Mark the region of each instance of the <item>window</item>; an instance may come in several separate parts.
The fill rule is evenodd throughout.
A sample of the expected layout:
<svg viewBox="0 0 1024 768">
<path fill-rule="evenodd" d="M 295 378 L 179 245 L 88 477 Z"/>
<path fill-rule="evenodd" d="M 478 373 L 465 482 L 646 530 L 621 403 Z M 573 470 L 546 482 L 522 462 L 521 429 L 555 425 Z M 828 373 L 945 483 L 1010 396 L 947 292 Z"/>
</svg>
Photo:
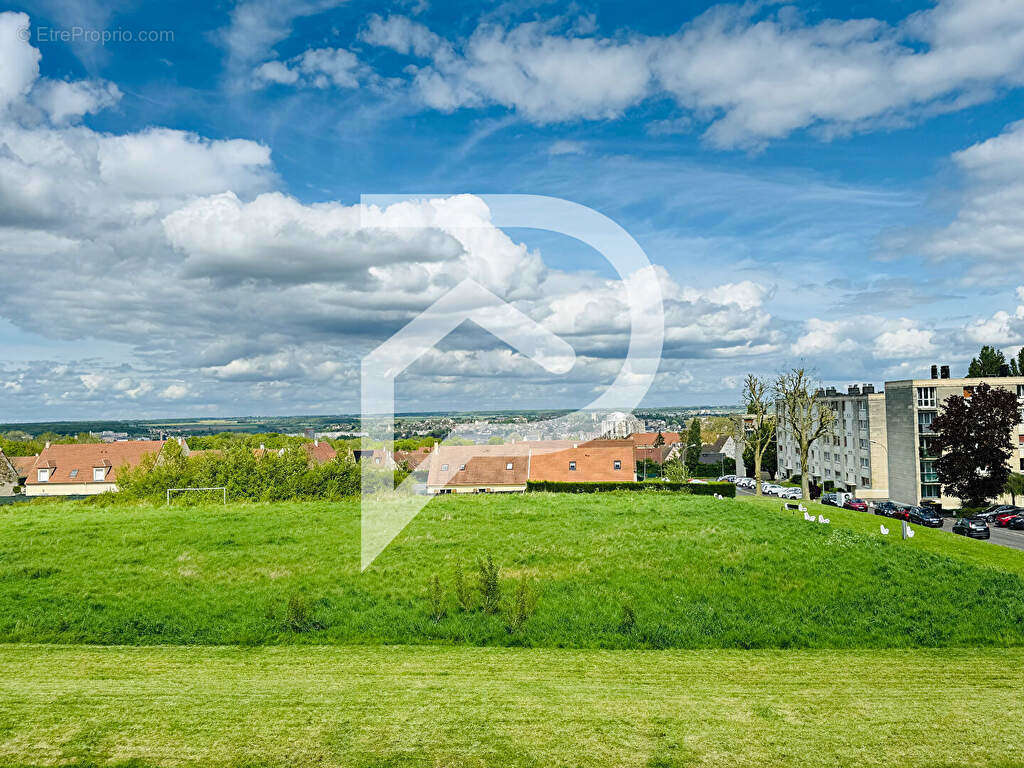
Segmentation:
<svg viewBox="0 0 1024 768">
<path fill-rule="evenodd" d="M 866 477 L 861 477 L 861 487 L 866 488 L 870 488 L 871 486 L 870 479 Z"/>
<path fill-rule="evenodd" d="M 938 457 L 934 448 L 934 438 L 923 435 L 919 437 L 919 454 L 921 459 L 936 458 Z"/>
<path fill-rule="evenodd" d="M 70 478 L 73 479 L 77 478 L 79 469 L 72 469 L 69 474 Z"/>
<path fill-rule="evenodd" d="M 920 461 L 921 479 L 923 483 L 935 483 L 938 481 L 938 477 L 934 461 Z"/>
<path fill-rule="evenodd" d="M 831 455 L 829 452 L 825 452 L 824 455 L 824 460 L 827 461 L 831 461 Z"/>
<path fill-rule="evenodd" d="M 512 462 L 508 462 L 506 465 L 506 470 L 512 470 L 513 468 L 513 464 Z"/>
<path fill-rule="evenodd" d="M 1019 467 L 1023 472 L 1024 470 L 1024 458 L 1020 458 L 1019 461 Z"/>
<path fill-rule="evenodd" d="M 466 469 L 466 464 L 461 464 L 459 468 L 460 471 L 462 471 Z"/>
<path fill-rule="evenodd" d="M 932 423 L 935 416 L 935 412 L 926 411 L 918 413 L 918 427 L 920 432 L 928 433 L 932 432 Z"/>
<path fill-rule="evenodd" d="M 868 450 L 869 448 L 869 441 L 866 439 L 860 439 L 859 441 L 859 445 L 860 449 L 864 450 Z"/>
<path fill-rule="evenodd" d="M 447 464 L 442 464 L 441 466 L 441 470 L 444 471 L 448 471 L 449 467 L 449 465 Z"/>
<path fill-rule="evenodd" d="M 870 464 L 869 465 L 869 460 L 866 458 L 861 458 L 860 463 L 861 467 L 864 468 L 869 468 Z"/>
<path fill-rule="evenodd" d="M 569 464 L 569 471 L 576 471 L 576 462 L 574 461 L 570 461 Z"/>
<path fill-rule="evenodd" d="M 614 470 L 621 470 L 621 466 L 622 466 L 621 460 L 614 460 L 613 465 Z"/>
<path fill-rule="evenodd" d="M 941 490 L 939 484 L 929 484 L 921 484 L 921 498 L 939 498 Z"/>
<path fill-rule="evenodd" d="M 38 482 L 48 482 L 50 474 L 50 469 L 39 469 L 37 472 L 37 478 Z"/>
<path fill-rule="evenodd" d="M 867 420 L 863 419 L 862 419 L 858 421 L 858 425 L 859 429 L 864 430 L 868 429 L 868 424 Z"/>
<path fill-rule="evenodd" d="M 935 387 L 916 387 L 917 399 L 917 406 L 920 408 L 936 408 L 936 402 Z"/>
<path fill-rule="evenodd" d="M 93 469 L 93 481 L 103 481 L 105 477 L 106 471 L 105 467 L 97 467 Z"/>
</svg>

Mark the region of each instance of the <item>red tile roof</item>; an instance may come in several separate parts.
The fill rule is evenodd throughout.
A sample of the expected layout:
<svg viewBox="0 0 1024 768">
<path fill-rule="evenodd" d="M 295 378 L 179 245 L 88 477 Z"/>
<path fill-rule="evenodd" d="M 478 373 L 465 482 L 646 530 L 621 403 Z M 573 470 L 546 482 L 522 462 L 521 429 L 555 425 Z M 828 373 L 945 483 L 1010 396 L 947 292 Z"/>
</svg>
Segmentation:
<svg viewBox="0 0 1024 768">
<path fill-rule="evenodd" d="M 35 462 L 37 456 L 33 455 L 34 456 L 14 457 L 8 457 L 8 458 L 21 479 L 27 477 Z"/>
<path fill-rule="evenodd" d="M 528 478 L 528 467 L 529 459 L 525 456 L 479 456 L 468 460 L 465 465 L 465 469 L 458 470 L 446 484 L 448 486 L 473 486 L 524 485 Z"/>
<path fill-rule="evenodd" d="M 116 482 L 117 472 L 124 465 L 137 466 L 145 456 L 159 452 L 166 443 L 162 441 L 122 441 L 118 442 L 90 444 L 53 444 L 44 449 L 33 461 L 25 485 L 40 485 L 70 483 Z M 52 469 L 49 481 L 40 483 L 35 470 L 47 467 Z M 93 480 L 93 468 L 105 467 L 104 478 L 101 482 Z"/>
<path fill-rule="evenodd" d="M 578 448 L 531 456 L 529 476 L 530 481 L 574 482 L 635 481 L 635 462 L 633 445 L 627 441 L 621 441 L 625 444 L 621 447 L 599 446 L 582 446 Z M 619 469 L 615 469 L 615 461 L 619 461 Z"/>
<path fill-rule="evenodd" d="M 323 464 L 336 459 L 337 453 L 334 448 L 328 443 L 324 441 L 314 441 L 303 444 L 303 449 L 306 453 L 310 461 L 319 464 Z"/>
<path fill-rule="evenodd" d="M 630 438 L 638 448 L 647 447 L 652 447 L 656 440 L 658 432 L 644 432 L 630 434 Z M 683 442 L 684 440 L 680 433 L 672 432 L 661 432 L 666 445 Z"/>
</svg>

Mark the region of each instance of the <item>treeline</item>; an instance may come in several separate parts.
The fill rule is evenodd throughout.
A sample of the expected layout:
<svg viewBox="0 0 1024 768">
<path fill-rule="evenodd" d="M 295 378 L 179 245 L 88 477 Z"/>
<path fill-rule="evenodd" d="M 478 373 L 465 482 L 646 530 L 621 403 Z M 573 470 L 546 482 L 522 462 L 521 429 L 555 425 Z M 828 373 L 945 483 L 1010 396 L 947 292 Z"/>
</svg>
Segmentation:
<svg viewBox="0 0 1024 768">
<path fill-rule="evenodd" d="M 362 484 L 361 467 L 345 455 L 323 464 L 310 463 L 305 452 L 299 446 L 287 446 L 280 456 L 275 450 L 258 457 L 244 441 L 237 441 L 219 453 L 186 457 L 180 446 L 170 441 L 160 453 L 147 456 L 137 467 L 119 469 L 117 499 L 163 501 L 168 488 L 197 488 L 226 487 L 228 499 L 233 501 L 338 500 L 363 493 L 372 493 L 386 488 L 390 476 L 397 483 L 404 479 L 404 473 L 383 471 L 373 473 L 368 486 Z M 210 500 L 203 494 L 187 494 L 181 498 L 182 504 Z"/>
<path fill-rule="evenodd" d="M 83 432 L 76 435 L 68 435 L 51 432 L 46 432 L 34 437 L 22 432 L 6 432 L 0 436 L 0 449 L 8 456 L 34 456 L 43 450 L 47 442 L 55 444 L 88 443 L 97 443 L 101 441 L 87 432 Z"/>
</svg>

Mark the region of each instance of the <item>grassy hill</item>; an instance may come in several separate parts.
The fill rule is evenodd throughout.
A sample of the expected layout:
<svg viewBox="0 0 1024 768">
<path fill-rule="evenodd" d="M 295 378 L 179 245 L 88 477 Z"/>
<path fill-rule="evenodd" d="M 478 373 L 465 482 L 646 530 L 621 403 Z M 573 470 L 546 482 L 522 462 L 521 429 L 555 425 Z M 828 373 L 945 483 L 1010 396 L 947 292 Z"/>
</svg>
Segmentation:
<svg viewBox="0 0 1024 768">
<path fill-rule="evenodd" d="M 922 528 L 907 542 L 878 534 L 879 517 L 826 508 L 832 525 L 813 524 L 779 510 L 779 502 L 624 493 L 588 496 L 534 495 L 435 499 L 364 574 L 358 568 L 359 509 L 355 502 L 181 507 L 113 506 L 52 502 L 0 507 L 0 642 L 96 644 L 445 644 L 593 648 L 854 648 L 1024 645 L 1024 557 L 1020 553 Z M 477 560 L 490 554 L 500 568 L 503 608 L 495 614 L 458 609 L 454 585 L 459 564 L 475 590 Z M 519 626 L 506 615 L 521 580 L 529 586 L 525 622 Z M 429 597 L 435 574 L 443 618 Z"/>
</svg>

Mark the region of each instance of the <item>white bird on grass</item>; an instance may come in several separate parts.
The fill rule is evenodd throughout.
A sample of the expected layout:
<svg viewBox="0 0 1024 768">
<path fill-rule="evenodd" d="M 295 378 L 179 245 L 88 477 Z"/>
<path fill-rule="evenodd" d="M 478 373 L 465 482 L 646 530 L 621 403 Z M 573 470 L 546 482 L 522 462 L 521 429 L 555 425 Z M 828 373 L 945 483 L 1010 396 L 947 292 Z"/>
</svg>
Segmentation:
<svg viewBox="0 0 1024 768">
<path fill-rule="evenodd" d="M 816 518 L 812 515 L 808 514 L 805 510 L 804 515 L 804 519 L 807 521 L 815 521 Z"/>
<path fill-rule="evenodd" d="M 818 522 L 821 523 L 826 524 L 830 523 L 830 519 L 826 518 L 823 516 L 819 514 L 818 518 Z"/>
<path fill-rule="evenodd" d="M 888 535 L 890 530 L 886 528 L 884 524 L 880 524 L 880 530 L 883 536 L 884 535 Z"/>
</svg>

